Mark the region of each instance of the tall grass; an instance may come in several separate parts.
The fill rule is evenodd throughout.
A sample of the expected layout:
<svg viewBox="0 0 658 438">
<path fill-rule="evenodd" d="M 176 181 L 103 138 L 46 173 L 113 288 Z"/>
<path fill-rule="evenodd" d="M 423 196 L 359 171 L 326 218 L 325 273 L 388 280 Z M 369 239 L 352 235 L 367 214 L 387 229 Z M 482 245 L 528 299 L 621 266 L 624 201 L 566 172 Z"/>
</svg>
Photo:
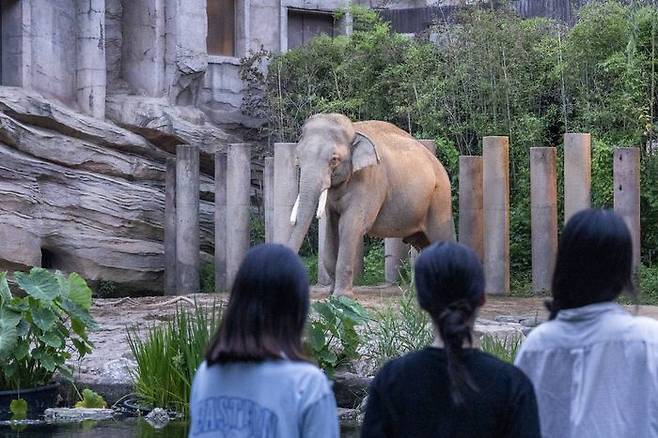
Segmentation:
<svg viewBox="0 0 658 438">
<path fill-rule="evenodd" d="M 367 334 L 370 348 L 369 352 L 377 367 L 383 365 L 386 361 L 400 356 L 406 353 L 418 350 L 431 344 L 433 339 L 433 333 L 429 315 L 421 309 L 417 303 L 414 290 L 410 287 L 405 287 L 399 302 L 375 313 Z"/>
<path fill-rule="evenodd" d="M 196 304 L 192 310 L 177 308 L 173 319 L 162 324 L 149 327 L 143 336 L 135 327 L 127 329 L 127 340 L 137 363 L 137 368 L 133 374 L 136 394 L 141 402 L 149 406 L 170 409 L 180 412 L 187 416 L 189 408 L 189 398 L 192 380 L 197 369 L 203 359 L 207 344 L 219 326 L 222 314 L 222 306 L 215 303 L 208 310 Z"/>
<path fill-rule="evenodd" d="M 513 363 L 520 347 L 522 343 L 522 335 L 514 336 L 498 337 L 487 334 L 481 338 L 481 347 L 482 351 L 486 352 L 501 360 L 509 363 Z"/>
</svg>

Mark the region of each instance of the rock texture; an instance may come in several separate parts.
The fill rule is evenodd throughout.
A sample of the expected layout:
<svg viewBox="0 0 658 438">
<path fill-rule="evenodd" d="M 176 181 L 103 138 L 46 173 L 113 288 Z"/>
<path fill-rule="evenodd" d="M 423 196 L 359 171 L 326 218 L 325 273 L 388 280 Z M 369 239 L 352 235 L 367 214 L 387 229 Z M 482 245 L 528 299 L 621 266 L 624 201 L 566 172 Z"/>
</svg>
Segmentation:
<svg viewBox="0 0 658 438">
<path fill-rule="evenodd" d="M 79 114 L 36 93 L 20 88 L 0 87 L 0 243 L 0 270 L 12 270 L 38 266 L 78 272 L 87 279 L 112 281 L 125 291 L 162 291 L 164 258 L 163 253 L 164 188 L 165 163 L 177 143 L 198 144 L 206 153 L 202 187 L 200 212 L 201 246 L 203 251 L 211 253 L 213 246 L 212 164 L 209 153 L 223 149 L 231 137 L 201 118 L 185 117 L 190 111 L 173 108 L 154 111 L 150 102 L 141 105 L 138 98 L 132 97 L 133 109 L 124 114 L 125 125 L 141 133 L 145 130 L 155 142 L 117 125 Z"/>
</svg>

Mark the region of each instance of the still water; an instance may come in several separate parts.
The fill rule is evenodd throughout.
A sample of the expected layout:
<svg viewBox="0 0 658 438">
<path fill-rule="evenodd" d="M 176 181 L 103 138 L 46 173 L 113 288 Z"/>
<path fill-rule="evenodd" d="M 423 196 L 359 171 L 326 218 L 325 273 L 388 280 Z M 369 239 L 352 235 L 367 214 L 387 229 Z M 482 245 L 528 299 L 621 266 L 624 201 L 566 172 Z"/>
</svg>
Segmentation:
<svg viewBox="0 0 658 438">
<path fill-rule="evenodd" d="M 41 424 L 26 426 L 22 430 L 17 427 L 0 426 L 0 438 L 125 438 L 185 438 L 187 434 L 187 424 L 183 422 L 172 422 L 162 429 L 156 430 L 141 418 L 131 417 L 113 421 L 89 421 L 73 424 Z M 359 438 L 359 431 L 355 429 L 341 430 L 341 438 Z"/>
</svg>

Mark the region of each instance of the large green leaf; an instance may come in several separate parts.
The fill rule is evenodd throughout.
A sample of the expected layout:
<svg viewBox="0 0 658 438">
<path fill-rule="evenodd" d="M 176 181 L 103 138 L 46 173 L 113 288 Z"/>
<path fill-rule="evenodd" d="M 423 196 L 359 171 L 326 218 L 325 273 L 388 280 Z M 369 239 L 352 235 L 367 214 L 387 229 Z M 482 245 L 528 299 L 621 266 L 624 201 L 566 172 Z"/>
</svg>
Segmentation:
<svg viewBox="0 0 658 438">
<path fill-rule="evenodd" d="M 25 419 L 27 415 L 28 405 L 26 400 L 22 399 L 15 399 L 10 402 L 10 411 L 12 414 L 12 420 L 16 420 Z"/>
<path fill-rule="evenodd" d="M 42 307 L 33 309 L 31 313 L 34 324 L 42 330 L 42 331 L 47 332 L 52 328 L 57 319 L 57 317 L 53 311 L 49 308 Z"/>
<path fill-rule="evenodd" d="M 0 306 L 2 306 L 6 303 L 11 300 L 12 296 L 8 285 L 7 278 L 7 272 L 0 272 Z"/>
<path fill-rule="evenodd" d="M 15 273 L 16 282 L 26 293 L 35 298 L 47 301 L 52 301 L 60 295 L 60 287 L 56 276 L 52 273 L 42 268 L 32 268 L 29 274 L 18 272 Z"/>
<path fill-rule="evenodd" d="M 312 325 L 309 331 L 309 340 L 310 344 L 314 351 L 318 351 L 322 349 L 325 345 L 325 339 L 326 341 L 324 330 L 316 325 Z"/>
<path fill-rule="evenodd" d="M 72 342 L 75 348 L 78 352 L 80 356 L 81 357 L 92 352 L 92 345 L 84 340 L 76 338 L 72 338 Z"/>
<path fill-rule="evenodd" d="M 0 308 L 0 326 L 5 327 L 14 327 L 18 326 L 22 318 L 21 314 L 7 307 Z"/>
<path fill-rule="evenodd" d="M 40 347 L 32 350 L 32 357 L 38 361 L 41 366 L 49 372 L 53 372 L 56 368 L 56 364 L 55 357 Z"/>
<path fill-rule="evenodd" d="M 28 343 L 24 341 L 19 341 L 21 342 L 18 342 L 14 349 L 14 358 L 19 361 L 23 359 L 27 356 L 29 349 L 29 345 Z"/>
<path fill-rule="evenodd" d="M 83 278 L 78 273 L 73 273 L 68 277 L 69 289 L 68 298 L 82 308 L 86 310 L 90 309 L 92 301 L 92 292 Z"/>
<path fill-rule="evenodd" d="M 43 342 L 48 346 L 57 349 L 61 349 L 64 344 L 63 339 L 53 332 L 47 332 L 38 337 Z"/>
<path fill-rule="evenodd" d="M 9 355 L 12 351 L 17 342 L 17 330 L 15 326 L 0 324 L 0 358 L 3 358 Z"/>
<path fill-rule="evenodd" d="M 76 319 L 80 322 L 87 326 L 88 329 L 93 330 L 98 327 L 95 321 L 88 311 L 84 309 L 80 306 L 69 299 L 65 298 L 61 300 L 60 306 L 72 319 Z"/>
</svg>

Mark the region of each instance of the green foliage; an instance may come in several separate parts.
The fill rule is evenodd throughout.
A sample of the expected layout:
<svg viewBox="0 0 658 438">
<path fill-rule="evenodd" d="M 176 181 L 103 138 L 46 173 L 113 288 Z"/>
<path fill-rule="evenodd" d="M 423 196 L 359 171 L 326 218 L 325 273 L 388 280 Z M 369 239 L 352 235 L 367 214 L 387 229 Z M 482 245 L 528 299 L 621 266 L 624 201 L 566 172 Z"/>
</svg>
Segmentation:
<svg viewBox="0 0 658 438">
<path fill-rule="evenodd" d="M 205 262 L 201 264 L 200 275 L 200 285 L 201 293 L 215 293 L 215 266 L 213 262 Z"/>
<path fill-rule="evenodd" d="M 137 327 L 129 328 L 127 332 L 128 343 L 137 363 L 137 368 L 133 374 L 136 394 L 142 402 L 149 406 L 175 410 L 186 415 L 189 411 L 189 396 L 193 377 L 198 367 L 202 362 L 207 344 L 216 331 L 221 321 L 222 307 L 214 304 L 209 310 L 196 305 L 192 311 L 177 308 L 174 318 L 161 325 L 149 327 L 145 334 L 141 334 Z"/>
<path fill-rule="evenodd" d="M 429 33 L 436 44 L 425 38 L 409 39 L 393 32 L 371 11 L 353 7 L 354 31 L 350 37 L 320 37 L 299 48 L 274 56 L 261 51 L 242 63 L 245 70 L 261 66 L 265 57 L 270 63 L 268 74 L 251 75 L 252 86 L 261 89 L 259 109 L 268 122 L 265 129 L 273 141 L 296 141 L 303 121 L 312 113 L 338 111 L 356 120 L 377 119 L 391 121 L 419 138 L 436 138 L 439 156 L 449 172 L 456 193 L 457 155 L 481 153 L 481 137 L 489 135 L 509 135 L 510 143 L 511 213 L 510 217 L 512 272 L 525 278 L 530 268 L 529 147 L 557 145 L 561 157 L 563 132 L 591 132 L 593 137 L 593 204 L 599 206 L 612 205 L 612 147 L 639 146 L 642 151 L 642 189 L 641 194 L 643 262 L 654 265 L 658 249 L 658 157 L 655 132 L 657 62 L 658 8 L 637 3 L 606 0 L 591 3 L 580 10 L 578 23 L 572 28 L 548 19 L 523 19 L 506 9 L 466 8 L 459 18 L 459 25 L 435 26 Z"/>
<path fill-rule="evenodd" d="M 383 283 L 384 279 L 384 240 L 367 237 L 364 248 L 363 271 L 360 277 L 355 282 L 356 284 L 364 286 L 375 285 Z"/>
<path fill-rule="evenodd" d="M 658 305 L 658 266 L 651 267 L 641 266 L 638 273 L 638 285 L 639 301 L 644 304 Z"/>
<path fill-rule="evenodd" d="M 89 312 L 91 305 L 91 291 L 84 280 L 78 274 L 72 273 L 68 277 L 58 271 L 53 273 L 41 268 L 34 268 L 28 273 L 16 272 L 13 277 L 26 295 L 22 297 L 14 297 L 9 290 L 6 273 L 0 273 L 0 360 L 3 364 L 0 374 L 0 388 L 5 389 L 31 388 L 49 383 L 57 370 L 66 379 L 72 380 L 72 370 L 64 364 L 71 356 L 71 352 L 77 352 L 79 359 L 91 352 L 93 347 L 88 337 L 88 330 L 96 329 L 96 323 Z"/>
<path fill-rule="evenodd" d="M 15 399 L 10 402 L 10 411 L 12 415 L 12 420 L 21 420 L 27 418 L 28 405 L 26 400 L 22 399 Z"/>
<path fill-rule="evenodd" d="M 410 352 L 418 350 L 432 343 L 433 333 L 429 315 L 420 308 L 417 302 L 414 290 L 407 287 L 398 302 L 374 313 L 373 322 L 368 326 L 369 353 L 378 367 L 382 365 L 389 360 Z"/>
<path fill-rule="evenodd" d="M 357 331 L 357 327 L 365 323 L 368 319 L 368 313 L 359 303 L 346 297 L 336 297 L 332 296 L 324 300 L 315 302 L 312 306 L 312 313 L 307 331 L 307 347 L 319 366 L 331 376 L 337 368 L 359 357 L 357 351 L 362 341 Z"/>
<path fill-rule="evenodd" d="M 75 408 L 101 409 L 107 408 L 107 404 L 103 397 L 90 389 L 86 388 L 82 392 L 82 399 L 75 404 Z"/>
<path fill-rule="evenodd" d="M 481 341 L 481 349 L 486 352 L 501 360 L 509 363 L 513 363 L 523 340 L 521 336 L 496 337 L 486 334 Z"/>
</svg>

